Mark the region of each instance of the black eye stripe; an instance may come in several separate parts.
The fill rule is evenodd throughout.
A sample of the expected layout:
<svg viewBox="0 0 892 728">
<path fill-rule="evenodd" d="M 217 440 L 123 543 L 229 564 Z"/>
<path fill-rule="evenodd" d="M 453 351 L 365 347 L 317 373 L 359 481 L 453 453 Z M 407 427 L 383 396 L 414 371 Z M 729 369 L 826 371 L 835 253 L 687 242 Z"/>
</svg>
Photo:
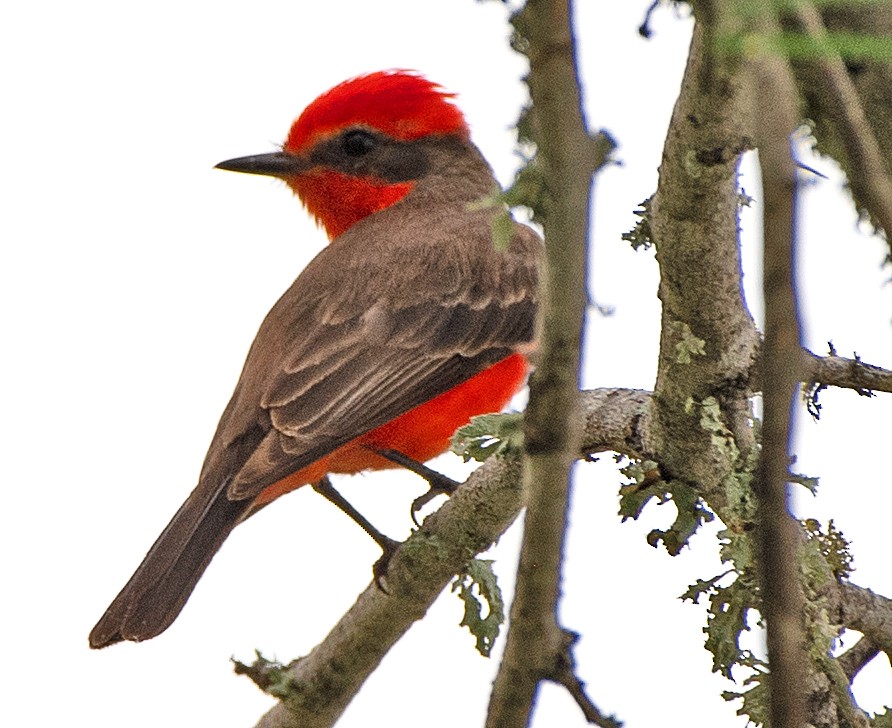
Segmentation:
<svg viewBox="0 0 892 728">
<path fill-rule="evenodd" d="M 363 156 L 371 151 L 377 144 L 377 140 L 370 132 L 360 129 L 353 129 L 345 132 L 342 136 L 342 147 L 344 151 L 348 156 L 355 157 Z"/>
<path fill-rule="evenodd" d="M 308 160 L 311 166 L 332 170 L 349 176 L 375 178 L 391 183 L 418 179 L 428 171 L 428 154 L 424 140 L 406 141 L 394 139 L 378 132 L 355 125 L 322 140 L 309 151 Z"/>
</svg>

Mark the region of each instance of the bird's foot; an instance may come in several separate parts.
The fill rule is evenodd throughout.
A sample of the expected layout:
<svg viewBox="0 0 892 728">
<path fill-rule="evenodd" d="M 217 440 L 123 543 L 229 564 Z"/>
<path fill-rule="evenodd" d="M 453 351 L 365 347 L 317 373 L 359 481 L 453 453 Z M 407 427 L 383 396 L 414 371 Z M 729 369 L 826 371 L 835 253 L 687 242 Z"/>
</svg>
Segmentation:
<svg viewBox="0 0 892 728">
<path fill-rule="evenodd" d="M 382 555 L 375 563 L 372 570 L 375 583 L 379 590 L 386 595 L 391 595 L 386 586 L 386 579 L 391 559 L 403 543 L 383 536 L 383 541 L 378 543 L 382 550 Z"/>
<path fill-rule="evenodd" d="M 413 500 L 410 509 L 410 513 L 413 523 L 417 526 L 421 526 L 416 515 L 424 506 L 439 495 L 452 495 L 461 484 L 445 475 L 398 451 L 387 449 L 376 449 L 375 452 L 381 456 L 407 469 L 425 479 L 429 485 L 429 490 L 417 498 Z"/>
</svg>

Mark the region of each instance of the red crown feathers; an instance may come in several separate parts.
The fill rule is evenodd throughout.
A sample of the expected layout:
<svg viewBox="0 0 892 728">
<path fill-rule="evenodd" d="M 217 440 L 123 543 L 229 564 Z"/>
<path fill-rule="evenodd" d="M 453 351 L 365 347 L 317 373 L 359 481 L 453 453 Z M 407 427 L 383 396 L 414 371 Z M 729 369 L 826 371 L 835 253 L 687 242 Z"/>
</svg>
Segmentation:
<svg viewBox="0 0 892 728">
<path fill-rule="evenodd" d="M 465 138 L 469 136 L 468 126 L 461 111 L 451 102 L 455 95 L 414 72 L 402 70 L 390 70 L 365 74 L 340 83 L 311 102 L 293 124 L 284 146 L 285 151 L 298 152 L 313 146 L 320 137 L 355 124 L 365 125 L 399 140 L 410 140 L 432 134 L 459 134 Z"/>
</svg>

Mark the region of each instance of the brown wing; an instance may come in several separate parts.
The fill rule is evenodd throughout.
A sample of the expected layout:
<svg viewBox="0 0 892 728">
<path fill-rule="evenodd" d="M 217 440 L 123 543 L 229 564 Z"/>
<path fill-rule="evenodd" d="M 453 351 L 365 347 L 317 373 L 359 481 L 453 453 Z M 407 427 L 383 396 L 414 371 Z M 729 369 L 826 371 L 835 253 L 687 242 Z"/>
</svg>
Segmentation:
<svg viewBox="0 0 892 728">
<path fill-rule="evenodd" d="M 488 212 L 469 213 L 463 205 L 432 208 L 429 200 L 419 215 L 409 205 L 396 205 L 354 226 L 316 257 L 268 314 L 251 348 L 236 390 L 223 415 L 207 455 L 199 483 L 90 634 L 90 646 L 101 647 L 126 639 L 137 641 L 155 636 L 172 624 L 216 550 L 251 507 L 251 500 L 267 486 L 309 464 L 342 445 L 464 381 L 532 339 L 537 269 L 542 243 L 530 229 L 518 225 L 510 249 L 496 252 L 491 243 Z"/>
<path fill-rule="evenodd" d="M 430 240 L 430 227 L 394 213 L 398 236 L 379 219 L 374 227 L 387 239 L 371 240 L 361 223 L 317 257 L 276 305 L 258 335 L 242 376 L 244 389 L 235 394 L 236 407 L 218 433 L 207 460 L 206 474 L 218 483 L 230 476 L 227 495 L 234 500 L 255 497 L 262 489 L 355 438 L 370 431 L 477 374 L 532 339 L 535 302 L 536 266 L 542 244 L 531 230 L 519 225 L 513 245 L 506 251 L 493 250 L 486 214 L 457 214 L 436 226 L 440 239 Z M 261 444 L 241 466 L 226 456 L 218 461 L 215 448 L 237 441 L 256 422 L 268 428 Z M 250 379 L 250 370 L 265 374 L 260 381 Z"/>
</svg>

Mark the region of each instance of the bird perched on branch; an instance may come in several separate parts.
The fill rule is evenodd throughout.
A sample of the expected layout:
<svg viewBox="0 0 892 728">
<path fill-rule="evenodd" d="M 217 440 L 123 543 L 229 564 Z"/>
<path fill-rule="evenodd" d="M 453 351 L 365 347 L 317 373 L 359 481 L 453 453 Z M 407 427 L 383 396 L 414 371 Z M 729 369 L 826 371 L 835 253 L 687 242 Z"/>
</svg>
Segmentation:
<svg viewBox="0 0 892 728">
<path fill-rule="evenodd" d="M 99 648 L 124 640 L 141 641 L 158 635 L 175 620 L 211 559 L 233 528 L 261 507 L 299 486 L 320 482 L 326 475 L 394 467 L 394 461 L 424 462 L 446 450 L 452 433 L 475 415 L 499 411 L 524 384 L 533 337 L 540 240 L 531 229 L 515 223 L 505 249 L 493 245 L 492 220 L 503 211 L 479 203 L 498 189 L 490 167 L 470 140 L 468 125 L 448 92 L 414 72 L 384 71 L 349 79 L 321 95 L 295 120 L 281 151 L 229 160 L 218 168 L 277 177 L 285 181 L 332 240 L 300 274 L 264 319 L 210 446 L 197 485 L 89 635 L 90 647 Z"/>
</svg>

